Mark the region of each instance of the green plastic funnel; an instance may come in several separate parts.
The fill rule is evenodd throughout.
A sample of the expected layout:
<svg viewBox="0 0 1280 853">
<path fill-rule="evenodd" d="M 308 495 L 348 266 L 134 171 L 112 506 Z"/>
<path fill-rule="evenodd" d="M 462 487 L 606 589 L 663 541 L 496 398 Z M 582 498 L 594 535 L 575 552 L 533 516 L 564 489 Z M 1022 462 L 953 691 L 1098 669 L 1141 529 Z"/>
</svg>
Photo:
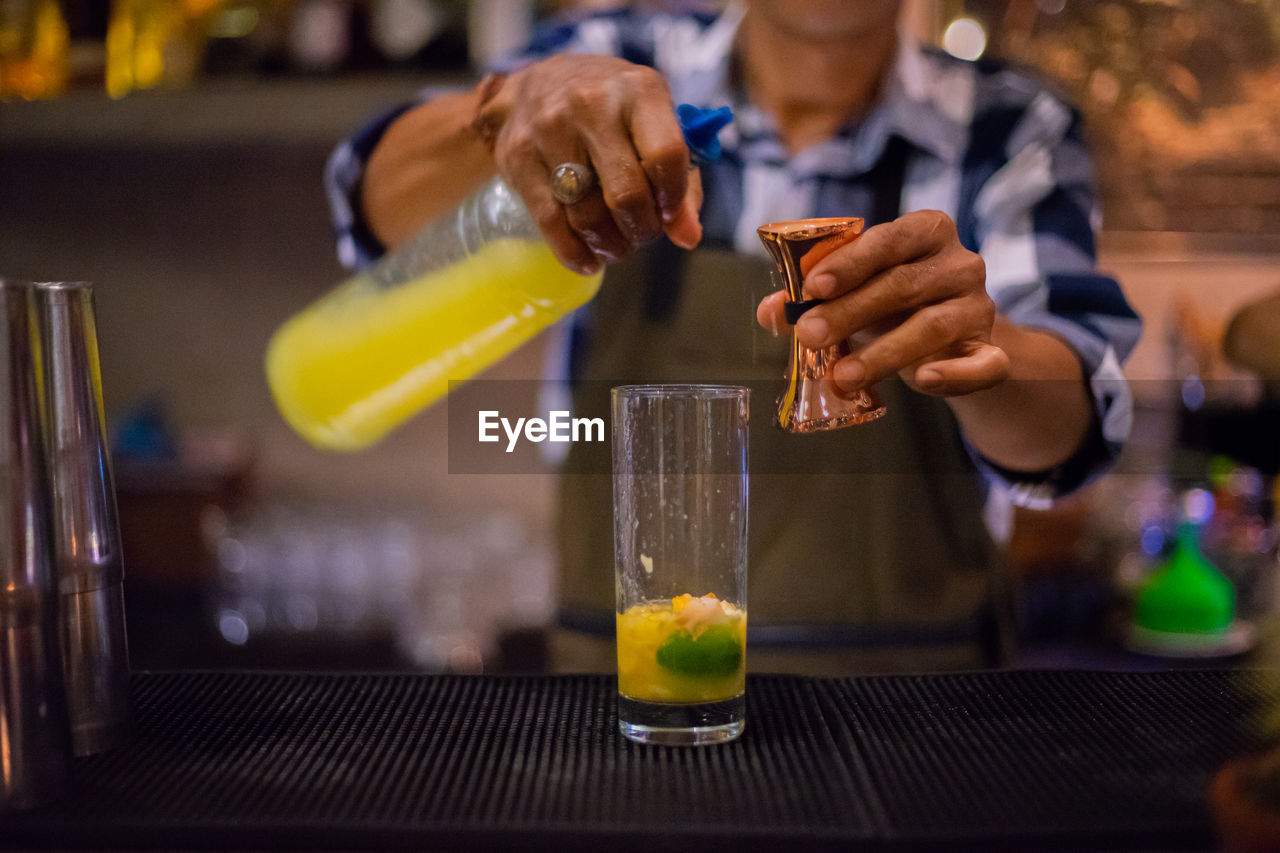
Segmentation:
<svg viewBox="0 0 1280 853">
<path fill-rule="evenodd" d="M 1135 625 L 1153 631 L 1184 634 L 1221 634 L 1226 632 L 1234 620 L 1235 592 L 1231 581 L 1205 558 L 1199 549 L 1199 527 L 1191 521 L 1184 521 L 1179 525 L 1175 549 L 1164 565 L 1146 580 L 1138 592 L 1133 619 Z"/>
</svg>

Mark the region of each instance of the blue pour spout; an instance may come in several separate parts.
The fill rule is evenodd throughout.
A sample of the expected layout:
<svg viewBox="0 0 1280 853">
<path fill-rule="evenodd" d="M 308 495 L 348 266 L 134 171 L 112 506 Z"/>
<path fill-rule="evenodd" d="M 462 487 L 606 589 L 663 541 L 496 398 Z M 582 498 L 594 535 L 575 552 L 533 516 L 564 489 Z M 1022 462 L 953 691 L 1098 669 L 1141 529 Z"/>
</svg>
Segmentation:
<svg viewBox="0 0 1280 853">
<path fill-rule="evenodd" d="M 677 117 L 695 163 L 699 164 L 713 162 L 719 159 L 722 150 L 718 135 L 719 131 L 733 119 L 733 114 L 729 107 L 709 108 L 701 108 L 688 104 L 682 104 L 677 107 Z"/>
</svg>

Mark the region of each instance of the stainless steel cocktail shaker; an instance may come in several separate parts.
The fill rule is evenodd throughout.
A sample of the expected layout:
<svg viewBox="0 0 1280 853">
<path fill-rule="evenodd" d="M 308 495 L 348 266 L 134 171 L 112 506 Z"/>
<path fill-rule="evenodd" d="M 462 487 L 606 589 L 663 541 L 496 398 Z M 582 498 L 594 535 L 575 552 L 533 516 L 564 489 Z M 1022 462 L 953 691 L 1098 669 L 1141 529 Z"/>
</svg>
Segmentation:
<svg viewBox="0 0 1280 853">
<path fill-rule="evenodd" d="M 60 602 L 61 642 L 74 754 L 89 755 L 117 746 L 128 739 L 132 724 L 124 605 L 121 542 L 115 493 L 104 422 L 93 290 L 88 282 L 49 282 L 37 284 L 35 292 L 42 340 L 45 429 L 51 488 L 53 551 Z"/>
<path fill-rule="evenodd" d="M 0 279 L 0 745 L 0 809 L 25 809 L 57 798 L 67 787 L 70 765 L 69 731 L 58 639 L 58 596 L 53 563 L 49 493 L 40 405 L 40 336 L 34 284 Z"/>
</svg>

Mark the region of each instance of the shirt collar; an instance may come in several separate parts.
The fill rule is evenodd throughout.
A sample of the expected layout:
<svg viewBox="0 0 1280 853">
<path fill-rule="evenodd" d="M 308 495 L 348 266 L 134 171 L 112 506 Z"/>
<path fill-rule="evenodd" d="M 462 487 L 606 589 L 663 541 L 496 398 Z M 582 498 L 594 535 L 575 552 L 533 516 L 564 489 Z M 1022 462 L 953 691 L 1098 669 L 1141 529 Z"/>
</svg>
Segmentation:
<svg viewBox="0 0 1280 853">
<path fill-rule="evenodd" d="M 945 68 L 928 56 L 915 37 L 900 32 L 894 61 L 876 112 L 885 111 L 884 136 L 879 145 L 881 149 L 888 136 L 895 132 L 919 148 L 932 153 L 947 163 L 956 163 L 963 156 L 972 94 L 970 89 L 972 77 L 967 67 Z"/>
<path fill-rule="evenodd" d="M 890 137 L 896 135 L 949 164 L 958 163 L 964 153 L 967 131 L 971 76 L 966 70 L 945 68 L 930 57 L 913 35 L 899 31 L 897 49 L 879 99 L 850 138 L 831 140 L 816 147 L 852 145 L 852 150 L 844 160 L 853 172 L 869 171 L 882 154 Z M 721 16 L 704 33 L 697 51 L 693 51 L 702 60 L 681 68 L 679 73 L 669 76 L 675 100 L 709 106 L 732 105 L 741 112 L 756 113 L 751 118 L 741 115 L 755 129 L 772 121 L 757 110 L 742 110 L 746 93 L 733 91 L 732 77 L 733 42 L 746 8 L 739 0 L 730 0 Z M 721 141 L 727 149 L 738 148 L 740 129 L 735 121 L 722 130 Z M 800 159 L 830 160 L 822 154 L 807 156 L 805 151 Z"/>
<path fill-rule="evenodd" d="M 673 99 L 677 103 L 689 103 L 704 107 L 731 106 L 737 102 L 732 82 L 733 47 L 739 25 L 745 13 L 745 6 L 737 0 L 731 0 L 724 10 L 710 26 L 698 33 L 689 32 L 684 37 L 660 39 L 655 64 L 668 80 Z"/>
</svg>

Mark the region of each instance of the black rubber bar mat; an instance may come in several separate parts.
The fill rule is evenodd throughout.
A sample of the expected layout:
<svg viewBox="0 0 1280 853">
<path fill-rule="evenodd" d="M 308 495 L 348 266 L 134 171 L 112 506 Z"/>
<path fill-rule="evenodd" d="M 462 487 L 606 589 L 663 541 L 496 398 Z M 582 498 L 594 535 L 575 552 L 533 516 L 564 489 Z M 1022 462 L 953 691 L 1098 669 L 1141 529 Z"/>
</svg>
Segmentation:
<svg viewBox="0 0 1280 853">
<path fill-rule="evenodd" d="M 692 749 L 645 747 L 625 741 L 616 730 L 613 678 L 600 676 L 518 678 L 379 674 L 169 673 L 135 675 L 138 737 L 124 749 L 76 762 L 76 787 L 63 802 L 32 813 L 0 816 L 0 846 L 25 848 L 554 850 L 657 851 L 1040 849 L 1181 849 L 1212 846 L 1203 792 L 1215 768 L 1256 741 L 1249 723 L 1277 683 L 1257 673 L 1195 671 L 1145 674 L 1022 672 L 827 680 L 755 675 L 749 680 L 747 733 L 733 744 Z"/>
<path fill-rule="evenodd" d="M 504 678 L 397 675 L 233 674 L 142 674 L 134 679 L 139 738 L 118 752 L 77 762 L 77 792 L 61 805 L 12 820 L 0 819 L 0 843 L 50 847 L 258 849 L 594 850 L 776 850 L 780 840 L 822 849 L 874 835 L 868 791 L 853 780 L 820 711 L 814 683 L 800 678 L 759 678 L 750 684 L 747 732 L 735 744 L 697 749 L 646 747 L 628 742 L 617 732 L 613 677 Z"/>
<path fill-rule="evenodd" d="M 1276 676 L 1253 671 L 1189 671 L 1133 673 L 1065 671 L 1028 671 L 821 681 L 821 687 L 834 701 L 833 725 L 851 763 L 864 766 L 877 794 L 877 812 L 885 816 L 884 836 L 905 849 L 1021 849 L 1044 846 L 1096 850 L 1214 849 L 1215 841 L 1205 799 L 1211 776 L 1229 760 L 1256 748 L 1262 737 L 1262 711 L 1280 701 Z"/>
</svg>

